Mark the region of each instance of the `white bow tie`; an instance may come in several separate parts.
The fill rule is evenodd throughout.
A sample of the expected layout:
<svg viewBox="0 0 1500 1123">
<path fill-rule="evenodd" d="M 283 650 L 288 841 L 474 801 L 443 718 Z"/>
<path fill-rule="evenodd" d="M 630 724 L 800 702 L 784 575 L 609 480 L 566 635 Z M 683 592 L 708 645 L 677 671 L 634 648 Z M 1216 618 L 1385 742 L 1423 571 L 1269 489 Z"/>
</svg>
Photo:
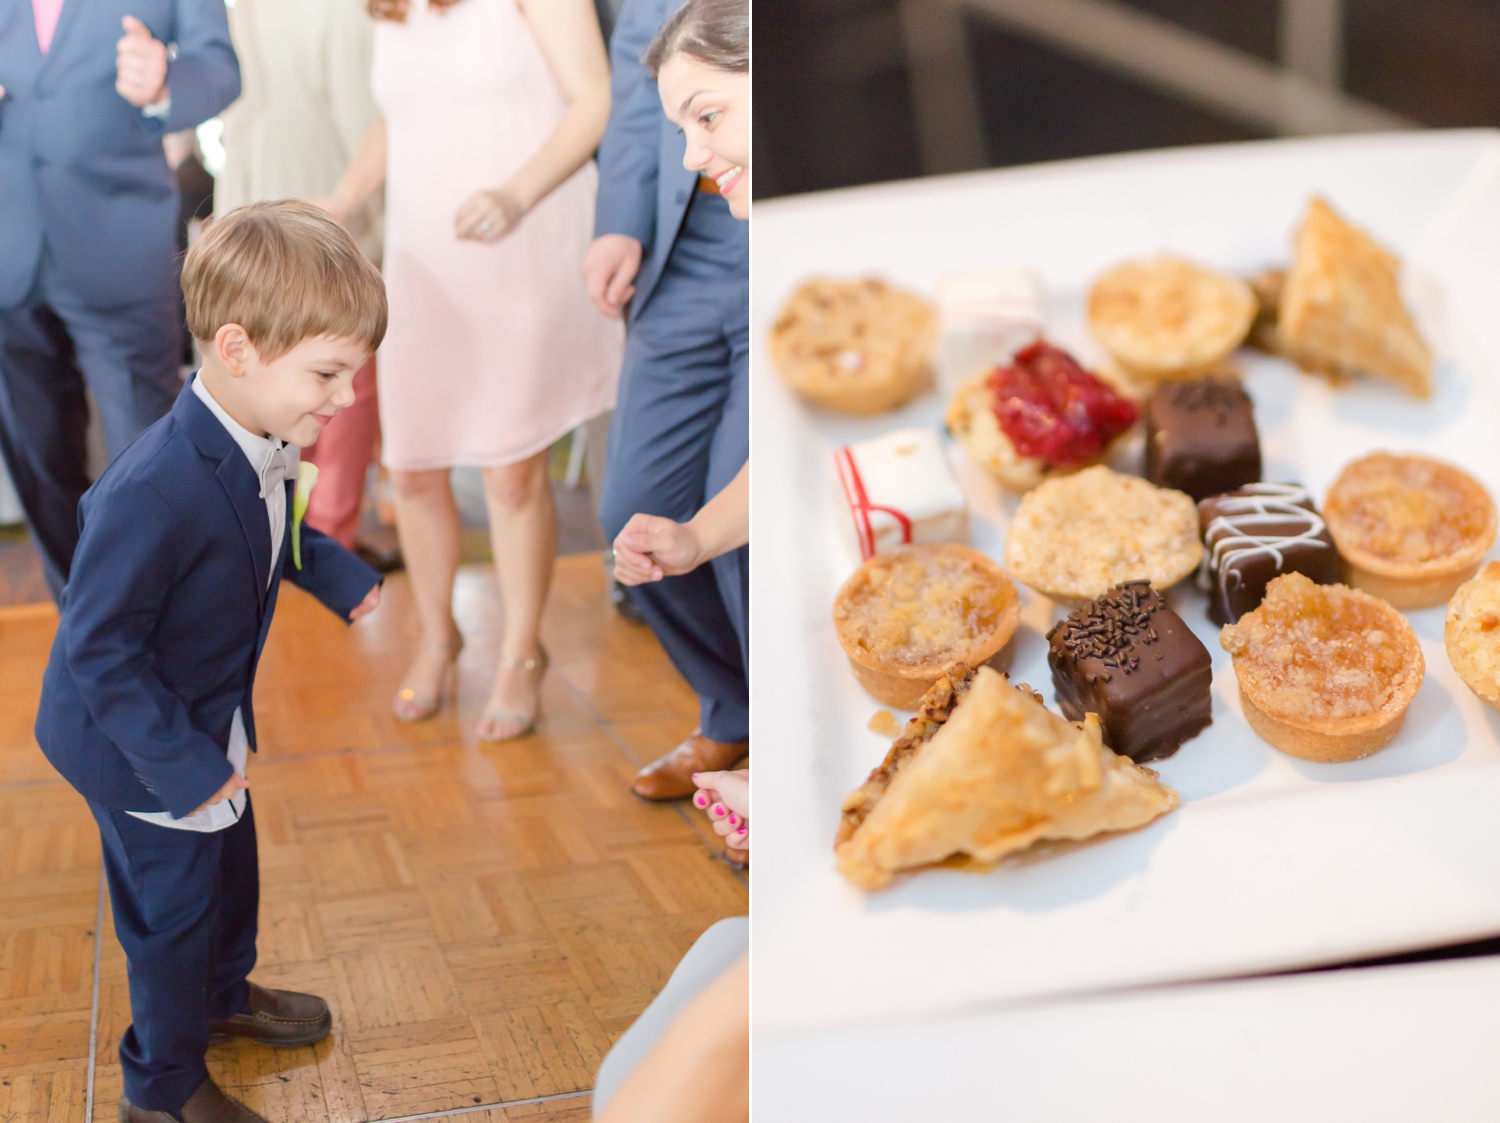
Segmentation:
<svg viewBox="0 0 1500 1123">
<path fill-rule="evenodd" d="M 296 480 L 300 461 L 300 448 L 285 444 L 269 450 L 260 469 L 260 496 L 263 500 L 272 494 L 276 488 L 283 487 L 286 480 Z"/>
</svg>

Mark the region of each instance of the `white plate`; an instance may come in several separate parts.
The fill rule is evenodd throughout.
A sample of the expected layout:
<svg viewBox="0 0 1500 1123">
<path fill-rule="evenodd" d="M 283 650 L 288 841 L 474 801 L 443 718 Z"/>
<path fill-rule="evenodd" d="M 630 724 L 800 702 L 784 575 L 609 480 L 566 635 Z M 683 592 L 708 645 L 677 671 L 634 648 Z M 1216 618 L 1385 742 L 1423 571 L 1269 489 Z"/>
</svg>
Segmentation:
<svg viewBox="0 0 1500 1123">
<path fill-rule="evenodd" d="M 1482 706 L 1454 675 L 1442 647 L 1442 610 L 1410 614 L 1427 655 L 1427 678 L 1396 741 L 1364 762 L 1316 766 L 1281 756 L 1257 738 L 1241 718 L 1233 674 L 1195 590 L 1174 591 L 1172 600 L 1215 654 L 1214 725 L 1159 768 L 1184 799 L 1180 810 L 1143 830 L 987 876 L 930 870 L 867 898 L 835 875 L 830 848 L 841 799 L 881 757 L 888 743 L 864 729 L 876 705 L 854 682 L 832 630 L 828 608 L 851 563 L 835 529 L 842 518 L 828 474 L 836 445 L 904 424 L 940 424 L 943 405 L 936 394 L 879 419 L 852 420 L 804 408 L 777 381 L 762 346 L 771 317 L 794 284 L 809 275 L 878 273 L 923 293 L 955 267 L 1014 263 L 1038 268 L 1052 297 L 1049 334 L 1090 362 L 1101 356 L 1083 326 L 1082 304 L 1090 279 L 1118 260 L 1168 249 L 1240 274 L 1288 260 L 1290 235 L 1315 191 L 1404 257 L 1415 312 L 1439 356 L 1436 398 L 1423 404 L 1376 384 L 1336 391 L 1271 359 L 1246 359 L 1269 479 L 1301 479 L 1320 498 L 1343 463 L 1373 448 L 1424 451 L 1461 462 L 1500 495 L 1500 397 L 1494 377 L 1500 338 L 1500 133 L 1469 130 L 1228 146 L 1124 156 L 846 191 L 757 205 L 753 234 L 753 705 L 756 805 L 756 848 L 754 1012 L 758 1031 L 779 1032 L 948 1013 L 1026 997 L 1288 968 L 1500 932 L 1500 715 Z M 1058 612 L 1028 590 L 1012 673 L 1052 696 L 1042 636 Z M 999 558 L 1010 501 L 959 457 L 979 547 Z"/>
<path fill-rule="evenodd" d="M 936 1023 L 757 1040 L 754 1065 L 755 1117 L 782 1123 L 948 1123 L 1013 1119 L 1030 1123 L 1269 1123 L 1409 1123 L 1420 1120 L 1467 1123 L 1500 1119 L 1500 1083 L 1494 1079 L 1494 1059 L 1500 1036 L 1500 960 L 1492 958 L 1164 988 L 1105 999 L 1074 1000 Z"/>
</svg>

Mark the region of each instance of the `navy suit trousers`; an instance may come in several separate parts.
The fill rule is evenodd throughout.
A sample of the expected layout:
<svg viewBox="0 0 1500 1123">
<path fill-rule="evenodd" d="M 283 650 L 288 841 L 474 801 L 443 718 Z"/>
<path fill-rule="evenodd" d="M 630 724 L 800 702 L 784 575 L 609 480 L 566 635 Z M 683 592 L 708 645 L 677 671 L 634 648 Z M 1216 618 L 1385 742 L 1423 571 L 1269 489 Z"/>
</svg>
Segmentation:
<svg viewBox="0 0 1500 1123">
<path fill-rule="evenodd" d="M 78 538 L 78 500 L 90 484 L 86 472 L 86 434 L 89 417 L 85 386 L 94 392 L 110 457 L 118 455 L 138 434 L 168 412 L 182 384 L 178 374 L 181 340 L 174 297 L 108 309 L 93 309 L 63 289 L 45 253 L 32 291 L 20 305 L 0 309 L 0 449 L 42 556 L 45 574 L 55 600 L 65 584 Z"/>
<path fill-rule="evenodd" d="M 244 817 L 230 829 L 209 833 L 162 827 L 92 801 L 88 804 L 99 826 L 117 936 L 127 956 L 132 1022 L 119 1045 L 126 1099 L 141 1108 L 177 1113 L 208 1076 L 204 1058 L 208 1045 L 208 1021 L 249 1011 L 248 976 L 255 962 L 259 891 L 257 848 L 252 806 L 248 793 Z"/>
<path fill-rule="evenodd" d="M 684 522 L 733 479 L 748 458 L 748 242 L 744 223 L 732 217 L 723 199 L 699 192 L 692 201 L 659 285 L 629 331 L 617 405 L 611 423 L 600 518 L 611 541 L 637 511 Z M 700 697 L 700 727 L 709 739 L 733 743 L 748 737 L 747 643 L 748 553 L 748 546 L 719 557 L 708 567 L 632 588 L 631 596 L 678 670 Z"/>
</svg>

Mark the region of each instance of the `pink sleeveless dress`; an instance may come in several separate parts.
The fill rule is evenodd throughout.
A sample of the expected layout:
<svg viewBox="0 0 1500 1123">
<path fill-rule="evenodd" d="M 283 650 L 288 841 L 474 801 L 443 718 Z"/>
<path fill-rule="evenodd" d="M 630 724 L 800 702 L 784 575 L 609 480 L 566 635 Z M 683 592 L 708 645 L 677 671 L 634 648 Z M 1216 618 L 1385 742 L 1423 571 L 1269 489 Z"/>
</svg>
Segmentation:
<svg viewBox="0 0 1500 1123">
<path fill-rule="evenodd" d="M 518 461 L 546 448 L 578 424 L 613 407 L 623 348 L 622 326 L 601 316 L 590 302 L 578 268 L 591 240 L 598 173 L 591 161 L 533 209 L 506 239 L 489 244 L 457 239 L 454 213 L 475 190 L 500 187 L 541 147 L 565 111 L 564 99 L 514 0 L 463 0 L 442 14 L 428 9 L 427 0 L 412 0 L 407 22 L 376 21 L 372 86 L 388 135 L 384 272 L 390 307 L 389 329 L 379 353 L 379 391 L 384 463 L 392 469 L 415 470 L 462 465 L 495 466 Z"/>
</svg>

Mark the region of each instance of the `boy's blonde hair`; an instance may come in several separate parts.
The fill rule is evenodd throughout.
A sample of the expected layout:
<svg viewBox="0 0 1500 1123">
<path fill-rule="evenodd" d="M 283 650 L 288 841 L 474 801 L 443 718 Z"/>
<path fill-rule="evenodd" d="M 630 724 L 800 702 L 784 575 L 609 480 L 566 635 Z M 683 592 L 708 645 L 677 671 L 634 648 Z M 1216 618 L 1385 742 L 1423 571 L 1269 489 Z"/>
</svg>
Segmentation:
<svg viewBox="0 0 1500 1123">
<path fill-rule="evenodd" d="M 244 206 L 212 222 L 186 255 L 182 275 L 188 329 L 206 350 L 220 328 L 229 322 L 241 325 L 263 360 L 274 361 L 307 339 L 324 334 L 364 342 L 373 353 L 384 337 L 387 321 L 387 303 L 381 273 L 365 258 L 348 232 L 323 210 L 305 202 L 285 200 Z"/>
</svg>

